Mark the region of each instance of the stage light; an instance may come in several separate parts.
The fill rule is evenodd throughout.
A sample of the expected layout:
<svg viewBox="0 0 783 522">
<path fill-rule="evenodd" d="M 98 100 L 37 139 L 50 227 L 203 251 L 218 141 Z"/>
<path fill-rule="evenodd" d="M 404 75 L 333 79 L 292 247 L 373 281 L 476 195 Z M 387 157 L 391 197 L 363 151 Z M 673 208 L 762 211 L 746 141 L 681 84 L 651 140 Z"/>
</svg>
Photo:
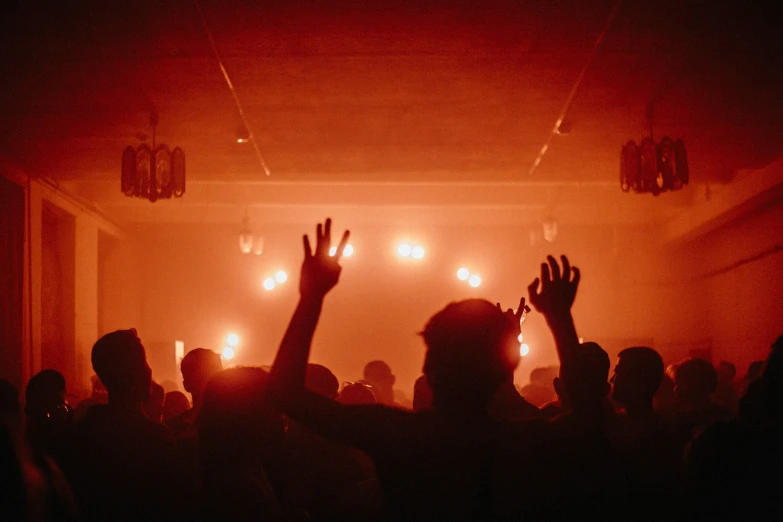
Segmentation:
<svg viewBox="0 0 783 522">
<path fill-rule="evenodd" d="M 412 252 L 412 248 L 410 244 L 406 243 L 403 243 L 398 246 L 397 251 L 398 255 L 402 257 L 407 257 L 411 256 Z"/>
<path fill-rule="evenodd" d="M 271 278 L 266 278 L 263 282 L 263 286 L 267 291 L 271 290 L 275 288 L 276 284 L 274 279 L 270 277 Z"/>
<path fill-rule="evenodd" d="M 238 335 L 234 333 L 230 333 L 227 337 L 227 345 L 230 347 L 236 347 L 239 343 L 239 339 Z"/>
<path fill-rule="evenodd" d="M 481 285 L 482 280 L 480 276 L 475 274 L 469 277 L 468 282 L 470 286 L 475 288 Z"/>
<path fill-rule="evenodd" d="M 343 257 L 350 257 L 352 254 L 354 250 L 351 244 L 346 244 L 343 251 Z M 330 257 L 334 257 L 335 256 L 337 252 L 337 247 L 333 245 L 330 249 L 329 253 Z"/>
<path fill-rule="evenodd" d="M 275 282 L 281 284 L 286 282 L 287 280 L 287 274 L 286 272 L 281 270 L 276 273 L 274 277 Z"/>
<path fill-rule="evenodd" d="M 529 347 L 526 343 L 522 343 L 520 346 L 520 355 L 523 357 L 529 354 Z"/>
<path fill-rule="evenodd" d="M 415 259 L 421 259 L 425 256 L 425 251 L 423 247 L 421 246 L 414 246 L 411 251 L 411 256 Z"/>
<path fill-rule="evenodd" d="M 523 341 L 523 335 L 521 332 L 518 336 L 518 342 L 522 343 Z"/>
<path fill-rule="evenodd" d="M 222 351 L 221 356 L 224 360 L 229 360 L 233 358 L 235 354 L 235 352 L 233 348 L 229 346 L 225 346 Z"/>
<path fill-rule="evenodd" d="M 459 268 L 457 272 L 457 278 L 462 281 L 466 280 L 470 277 L 470 273 L 468 269 L 463 267 L 464 268 Z"/>
</svg>

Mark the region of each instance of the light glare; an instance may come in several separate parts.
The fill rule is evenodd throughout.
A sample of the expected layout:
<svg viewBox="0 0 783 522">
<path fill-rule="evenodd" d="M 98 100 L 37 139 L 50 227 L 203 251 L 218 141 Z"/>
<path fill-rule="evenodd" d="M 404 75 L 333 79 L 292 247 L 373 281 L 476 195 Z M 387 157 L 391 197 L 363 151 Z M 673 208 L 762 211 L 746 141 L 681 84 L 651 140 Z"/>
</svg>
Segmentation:
<svg viewBox="0 0 783 522">
<path fill-rule="evenodd" d="M 475 288 L 481 285 L 482 280 L 480 276 L 475 274 L 469 277 L 468 282 L 470 286 Z"/>
<path fill-rule="evenodd" d="M 407 257 L 411 256 L 412 250 L 412 248 L 410 244 L 406 243 L 401 243 L 398 247 L 397 251 L 399 256 L 403 257 Z"/>
<path fill-rule="evenodd" d="M 274 279 L 272 278 L 266 278 L 263 282 L 263 287 L 268 291 L 269 291 L 275 288 L 276 284 Z"/>
<path fill-rule="evenodd" d="M 522 343 L 520 347 L 520 355 L 523 357 L 529 354 L 529 347 L 526 343 Z"/>
<path fill-rule="evenodd" d="M 521 332 L 518 336 L 518 340 L 521 344 L 523 341 L 523 335 Z"/>
<path fill-rule="evenodd" d="M 354 250 L 351 244 L 346 244 L 343 251 L 343 256 L 346 257 L 350 257 L 352 254 Z M 337 251 L 337 246 L 332 246 L 330 249 L 329 253 L 330 257 L 334 257 L 336 255 Z"/>
<path fill-rule="evenodd" d="M 235 354 L 235 352 L 233 348 L 229 346 L 227 346 L 222 349 L 221 357 L 226 360 L 229 360 L 233 358 Z"/>
<path fill-rule="evenodd" d="M 286 282 L 287 280 L 287 274 L 286 272 L 281 270 L 282 271 L 279 271 L 275 274 L 274 279 L 277 283 L 281 284 Z"/>
<path fill-rule="evenodd" d="M 236 347 L 239 343 L 239 339 L 238 335 L 234 333 L 230 333 L 227 337 L 227 345 L 230 347 Z"/>
<path fill-rule="evenodd" d="M 412 248 L 411 252 L 411 256 L 415 259 L 421 259 L 425 256 L 425 251 L 423 247 L 419 246 L 416 246 Z"/>
<path fill-rule="evenodd" d="M 457 278 L 460 280 L 466 280 L 470 277 L 470 273 L 468 269 L 463 267 L 464 268 L 459 268 L 457 272 Z"/>
</svg>

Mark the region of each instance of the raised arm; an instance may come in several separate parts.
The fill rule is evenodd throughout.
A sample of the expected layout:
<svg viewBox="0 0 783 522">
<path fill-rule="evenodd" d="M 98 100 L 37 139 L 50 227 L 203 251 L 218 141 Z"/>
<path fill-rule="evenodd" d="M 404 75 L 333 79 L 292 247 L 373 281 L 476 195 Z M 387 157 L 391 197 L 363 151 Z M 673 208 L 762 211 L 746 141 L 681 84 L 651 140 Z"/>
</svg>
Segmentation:
<svg viewBox="0 0 783 522">
<path fill-rule="evenodd" d="M 301 297 L 281 343 L 270 374 L 270 380 L 273 391 L 277 396 L 290 396 L 304 389 L 306 370 L 312 341 L 325 296 L 338 282 L 341 270 L 339 262 L 349 237 L 349 231 L 345 231 L 334 255 L 330 256 L 331 240 L 331 220 L 327 219 L 324 225 L 317 224 L 315 250 L 311 248 L 310 241 L 307 235 L 303 236 L 304 250 L 304 260 L 302 264 L 299 289 Z"/>
<path fill-rule="evenodd" d="M 570 263 L 566 256 L 561 256 L 562 270 L 553 256 L 547 256 L 548 263 L 541 263 L 541 277 L 535 279 L 528 288 L 530 302 L 536 310 L 544 316 L 554 337 L 561 366 L 561 374 L 565 379 L 567 384 L 573 383 L 579 368 L 578 359 L 578 353 L 579 342 L 571 313 L 571 307 L 575 298 L 580 279 L 580 270 L 576 267 L 571 267 Z"/>
</svg>

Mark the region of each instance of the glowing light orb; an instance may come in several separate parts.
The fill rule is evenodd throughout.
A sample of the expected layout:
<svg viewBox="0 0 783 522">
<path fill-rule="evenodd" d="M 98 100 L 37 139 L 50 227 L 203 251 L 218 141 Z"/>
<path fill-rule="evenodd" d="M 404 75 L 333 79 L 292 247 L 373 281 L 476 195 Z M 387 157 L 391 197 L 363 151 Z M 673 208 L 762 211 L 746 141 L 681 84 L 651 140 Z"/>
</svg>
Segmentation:
<svg viewBox="0 0 783 522">
<path fill-rule="evenodd" d="M 520 346 L 520 355 L 524 357 L 525 356 L 529 354 L 529 347 L 526 343 L 522 343 Z"/>
<path fill-rule="evenodd" d="M 229 360 L 233 358 L 235 354 L 235 352 L 233 348 L 229 346 L 227 346 L 222 349 L 221 357 L 226 360 Z"/>
<path fill-rule="evenodd" d="M 521 344 L 523 341 L 523 335 L 521 332 L 518 337 L 518 340 Z"/>
<path fill-rule="evenodd" d="M 343 257 L 350 257 L 353 253 L 354 249 L 353 249 L 352 245 L 348 244 L 347 243 L 343 251 Z M 330 257 L 334 257 L 336 255 L 337 251 L 337 246 L 332 246 L 330 249 L 329 253 Z"/>
<path fill-rule="evenodd" d="M 233 347 L 237 346 L 239 342 L 239 338 L 237 334 L 233 333 L 232 333 L 227 336 L 227 344 L 229 347 Z"/>
<path fill-rule="evenodd" d="M 412 248 L 410 244 L 407 243 L 403 243 L 398 246 L 397 251 L 398 255 L 402 257 L 407 257 L 411 256 L 412 250 Z"/>
<path fill-rule="evenodd" d="M 411 256 L 415 259 L 421 259 L 425 256 L 425 251 L 423 247 L 419 246 L 416 246 L 412 248 L 411 252 Z"/>
<path fill-rule="evenodd" d="M 475 288 L 481 285 L 482 280 L 480 276 L 475 274 L 469 277 L 468 282 L 470 286 Z"/>
<path fill-rule="evenodd" d="M 266 278 L 263 282 L 263 286 L 265 290 L 269 291 L 275 288 L 276 284 L 275 280 L 272 278 Z"/>
<path fill-rule="evenodd" d="M 282 271 L 279 271 L 275 274 L 274 279 L 276 283 L 281 284 L 286 282 L 288 277 L 286 272 L 281 270 Z"/>
<path fill-rule="evenodd" d="M 466 280 L 470 277 L 470 273 L 468 269 L 463 267 L 464 268 L 459 268 L 457 272 L 457 278 L 460 280 Z"/>
</svg>

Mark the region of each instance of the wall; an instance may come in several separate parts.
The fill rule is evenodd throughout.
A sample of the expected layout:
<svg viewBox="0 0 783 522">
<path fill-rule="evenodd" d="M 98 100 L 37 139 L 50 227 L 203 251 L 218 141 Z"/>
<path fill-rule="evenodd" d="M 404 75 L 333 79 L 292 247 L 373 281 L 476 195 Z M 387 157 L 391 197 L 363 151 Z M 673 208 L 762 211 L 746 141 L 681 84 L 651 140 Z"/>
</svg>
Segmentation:
<svg viewBox="0 0 783 522">
<path fill-rule="evenodd" d="M 783 200 L 779 199 L 770 203 L 741 219 L 712 232 L 687 245 L 686 252 L 699 263 L 698 277 L 694 284 L 698 287 L 700 301 L 703 305 L 704 335 L 712 340 L 715 361 L 726 359 L 738 365 L 738 375 L 743 375 L 749 363 L 766 357 L 770 345 L 783 331 Z"/>
<path fill-rule="evenodd" d="M 120 229 L 95 210 L 43 179 L 35 178 L 28 181 L 28 175 L 1 158 L 2 175 L 24 189 L 27 211 L 25 217 L 24 270 L 23 303 L 22 309 L 24 332 L 22 345 L 14 348 L 18 353 L 3 355 L 11 359 L 18 358 L 21 362 L 14 375 L 0 376 L 25 385 L 27 380 L 42 369 L 53 366 L 68 377 L 68 393 L 87 394 L 92 372 L 90 360 L 91 349 L 98 337 L 99 298 L 98 285 L 98 235 L 101 230 L 119 238 L 124 237 Z M 64 353 L 56 353 L 57 347 L 47 345 L 53 340 L 52 331 L 43 321 L 44 303 L 52 294 L 55 279 L 44 279 L 44 249 L 52 254 L 49 259 L 65 263 L 59 269 L 71 282 L 60 279 L 57 284 L 65 285 L 61 312 L 67 313 L 56 336 Z M 51 237 L 44 238 L 44 206 L 58 215 L 62 222 L 69 222 L 67 234 L 63 230 L 55 231 Z"/>
</svg>

